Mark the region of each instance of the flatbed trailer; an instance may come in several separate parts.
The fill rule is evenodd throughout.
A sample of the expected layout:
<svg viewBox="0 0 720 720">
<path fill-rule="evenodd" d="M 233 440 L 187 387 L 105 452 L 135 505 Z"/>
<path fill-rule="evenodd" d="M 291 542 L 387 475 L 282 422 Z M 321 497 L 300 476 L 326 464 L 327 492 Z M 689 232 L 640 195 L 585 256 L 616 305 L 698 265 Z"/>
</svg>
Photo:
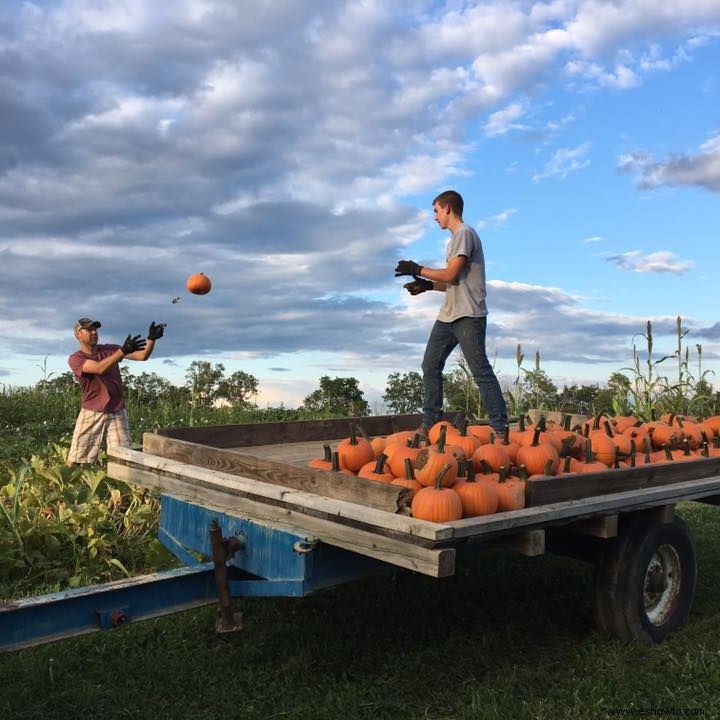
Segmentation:
<svg viewBox="0 0 720 720">
<path fill-rule="evenodd" d="M 684 522 L 675 515 L 675 505 L 683 500 L 720 504 L 720 457 L 578 475 L 543 478 L 527 484 L 525 509 L 437 524 L 409 516 L 409 491 L 401 487 L 309 468 L 306 463 L 349 434 L 351 424 L 360 423 L 371 436 L 418 427 L 420 416 L 407 415 L 166 429 L 144 435 L 142 449 L 116 448 L 109 452 L 107 474 L 113 478 L 161 493 L 159 540 L 186 564 L 185 568 L 0 605 L 0 650 L 14 649 L 210 603 L 219 603 L 218 631 L 239 629 L 242 617 L 230 606 L 233 597 L 262 596 L 300 596 L 372 574 L 403 569 L 439 578 L 451 576 L 469 551 L 500 546 L 532 557 L 550 551 L 595 563 L 594 612 L 599 631 L 629 641 L 660 642 L 687 619 L 694 595 L 697 571 L 693 541 Z"/>
</svg>

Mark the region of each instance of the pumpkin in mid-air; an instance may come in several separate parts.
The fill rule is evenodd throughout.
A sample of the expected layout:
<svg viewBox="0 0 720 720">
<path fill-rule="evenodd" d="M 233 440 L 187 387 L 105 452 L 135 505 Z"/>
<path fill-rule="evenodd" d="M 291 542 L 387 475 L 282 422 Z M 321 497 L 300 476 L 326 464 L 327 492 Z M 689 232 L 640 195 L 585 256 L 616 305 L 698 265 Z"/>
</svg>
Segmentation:
<svg viewBox="0 0 720 720">
<path fill-rule="evenodd" d="M 212 285 L 210 279 L 201 272 L 192 274 L 188 278 L 186 284 L 187 289 L 190 293 L 198 295 L 203 295 L 210 292 Z"/>
</svg>

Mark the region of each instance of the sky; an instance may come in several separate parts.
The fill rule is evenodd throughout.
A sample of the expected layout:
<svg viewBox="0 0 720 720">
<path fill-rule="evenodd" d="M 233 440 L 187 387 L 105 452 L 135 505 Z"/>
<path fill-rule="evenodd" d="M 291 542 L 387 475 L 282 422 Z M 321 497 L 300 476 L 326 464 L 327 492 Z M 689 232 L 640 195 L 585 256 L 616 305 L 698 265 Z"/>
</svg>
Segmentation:
<svg viewBox="0 0 720 720">
<path fill-rule="evenodd" d="M 530 370 L 539 351 L 542 368 L 557 385 L 604 383 L 611 373 L 629 367 L 648 320 L 653 322 L 656 355 L 675 351 L 676 317 L 681 316 L 692 369 L 720 388 L 720 309 L 717 296 L 720 249 L 720 0 L 588 0 L 455 2 L 360 0 L 173 0 L 41 0 L 0 5 L 0 386 L 26 386 L 67 371 L 67 356 L 77 348 L 71 327 L 80 316 L 101 319 L 101 342 L 122 342 L 128 333 L 145 333 L 151 320 L 168 324 L 149 362 L 128 364 L 132 373 L 155 372 L 180 385 L 192 361 L 221 362 L 228 373 L 242 369 L 259 379 L 258 404 L 294 407 L 319 386 L 320 376 L 355 377 L 372 407 L 378 410 L 389 373 L 419 371 L 424 346 L 442 300 L 440 293 L 407 294 L 392 273 L 398 258 L 442 268 L 449 235 L 432 221 L 432 198 L 445 189 L 457 189 L 465 199 L 464 219 L 482 236 L 488 279 L 488 352 L 504 385 L 517 377 L 516 346 L 520 344 Z M 197 271 L 211 278 L 214 289 L 205 297 L 187 294 L 184 280 Z"/>
</svg>

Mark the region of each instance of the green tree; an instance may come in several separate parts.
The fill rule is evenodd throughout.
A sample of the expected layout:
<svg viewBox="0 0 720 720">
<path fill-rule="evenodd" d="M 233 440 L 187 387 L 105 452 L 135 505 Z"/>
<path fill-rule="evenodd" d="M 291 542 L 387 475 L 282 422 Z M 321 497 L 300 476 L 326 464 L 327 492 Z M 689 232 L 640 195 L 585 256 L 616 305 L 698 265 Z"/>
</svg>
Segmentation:
<svg viewBox="0 0 720 720">
<path fill-rule="evenodd" d="M 227 378 L 220 382 L 217 392 L 217 397 L 226 399 L 232 406 L 240 408 L 250 408 L 255 406 L 251 399 L 258 393 L 258 380 L 252 375 L 243 371 L 236 371 Z"/>
<path fill-rule="evenodd" d="M 74 392 L 79 390 L 79 385 L 74 375 L 71 371 L 66 371 L 51 378 L 52 373 L 35 385 L 36 389 L 46 392 L 57 393 Z"/>
<path fill-rule="evenodd" d="M 559 410 L 566 413 L 573 413 L 585 415 L 593 414 L 595 405 L 600 389 L 597 384 L 579 386 L 574 384 L 570 386 L 564 386 L 562 391 L 559 395 Z"/>
<path fill-rule="evenodd" d="M 308 395 L 304 400 L 303 406 L 305 410 L 312 412 L 343 416 L 364 416 L 370 414 L 370 408 L 364 397 L 364 393 L 360 390 L 358 380 L 354 378 L 347 378 L 323 376 L 320 379 L 320 387 Z"/>
<path fill-rule="evenodd" d="M 173 386 L 168 380 L 153 372 L 144 372 L 138 375 L 134 375 L 130 373 L 124 374 L 124 383 L 129 396 L 134 395 L 138 402 L 145 404 L 154 404 L 167 397 L 172 391 Z"/>
<path fill-rule="evenodd" d="M 211 407 L 213 400 L 217 397 L 220 386 L 224 379 L 225 368 L 221 362 L 213 365 L 207 361 L 193 361 L 187 370 L 185 376 L 186 380 L 185 386 L 191 393 L 193 405 L 197 407 Z"/>
<path fill-rule="evenodd" d="M 551 410 L 556 408 L 559 402 L 558 389 L 546 373 L 538 367 L 534 370 L 530 371 L 525 371 L 525 376 L 522 383 L 522 395 L 529 404 L 525 409 L 530 407 L 541 410 Z"/>
<path fill-rule="evenodd" d="M 443 392 L 444 408 L 448 411 L 463 410 L 467 417 L 473 415 L 479 418 L 484 416 L 482 400 L 478 387 L 464 360 L 459 360 L 455 368 L 449 373 L 443 374 Z"/>
<path fill-rule="evenodd" d="M 390 412 L 394 414 L 401 414 L 416 413 L 422 408 L 424 395 L 423 381 L 421 375 L 415 371 L 405 373 L 393 372 L 388 377 L 385 393 L 382 397 Z"/>
</svg>

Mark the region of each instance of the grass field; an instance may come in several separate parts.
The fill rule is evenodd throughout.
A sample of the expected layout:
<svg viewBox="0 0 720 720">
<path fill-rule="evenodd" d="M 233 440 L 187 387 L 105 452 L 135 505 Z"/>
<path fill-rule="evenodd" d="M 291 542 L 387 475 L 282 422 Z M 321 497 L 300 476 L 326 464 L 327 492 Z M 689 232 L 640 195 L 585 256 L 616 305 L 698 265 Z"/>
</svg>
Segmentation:
<svg viewBox="0 0 720 720">
<path fill-rule="evenodd" d="M 238 634 L 219 636 L 214 633 L 215 606 L 0 656 L 0 718 L 23 720 L 46 718 L 159 718 L 333 720 L 340 718 L 406 719 L 525 718 L 605 718 L 611 709 L 634 708 L 655 716 L 701 709 L 704 717 L 720 717 L 720 604 L 716 589 L 720 584 L 720 510 L 690 503 L 679 508 L 695 536 L 698 554 L 699 580 L 690 623 L 663 644 L 651 647 L 625 644 L 597 635 L 592 622 L 592 567 L 578 561 L 552 556 L 526 558 L 501 550 L 481 551 L 461 560 L 455 577 L 439 580 L 406 572 L 341 586 L 301 599 L 256 598 L 236 601 L 245 616 L 245 629 Z"/>
</svg>

